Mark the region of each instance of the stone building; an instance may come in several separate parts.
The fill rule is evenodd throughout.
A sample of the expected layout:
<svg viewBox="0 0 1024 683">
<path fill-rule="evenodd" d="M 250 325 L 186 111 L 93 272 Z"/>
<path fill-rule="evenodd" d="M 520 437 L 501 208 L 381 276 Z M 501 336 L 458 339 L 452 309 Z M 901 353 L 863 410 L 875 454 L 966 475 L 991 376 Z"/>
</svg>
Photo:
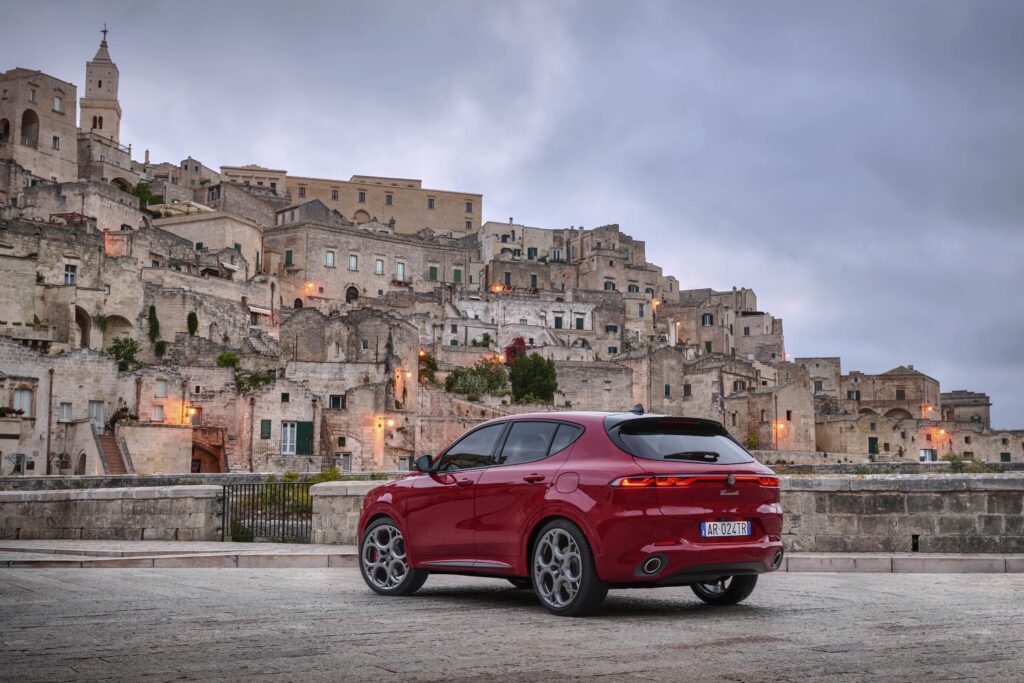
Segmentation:
<svg viewBox="0 0 1024 683">
<path fill-rule="evenodd" d="M 139 199 L 125 190 L 123 184 L 94 180 L 80 180 L 82 181 L 42 184 L 24 188 L 20 196 L 17 209 L 17 216 L 32 220 L 52 222 L 58 219 L 88 219 L 95 222 L 95 227 L 102 231 L 135 230 L 145 227 L 147 219 L 139 208 Z"/>
<path fill-rule="evenodd" d="M 973 424 L 978 424 L 987 429 L 991 427 L 990 411 L 991 401 L 988 395 L 982 392 L 976 392 L 964 390 L 957 390 L 950 392 L 944 392 L 940 394 L 942 421 L 969 422 Z"/>
<path fill-rule="evenodd" d="M 840 377 L 840 394 L 843 407 L 849 413 L 874 414 L 903 419 L 916 418 L 935 420 L 941 418 L 941 399 L 938 381 L 914 369 L 913 364 L 897 367 L 877 375 L 868 375 L 856 370 Z"/>
<path fill-rule="evenodd" d="M 214 252 L 226 249 L 233 250 L 245 258 L 244 269 L 238 272 L 246 280 L 260 272 L 263 249 L 263 235 L 261 226 L 252 220 L 239 215 L 223 211 L 209 211 L 153 220 L 154 226 L 190 241 L 197 252 Z"/>
<path fill-rule="evenodd" d="M 14 68 L 0 74 L 0 160 L 11 160 L 21 166 L 29 176 L 51 182 L 70 182 L 78 179 L 76 85 L 35 70 Z M 4 187 L 8 202 L 17 195 L 16 188 Z"/>
</svg>

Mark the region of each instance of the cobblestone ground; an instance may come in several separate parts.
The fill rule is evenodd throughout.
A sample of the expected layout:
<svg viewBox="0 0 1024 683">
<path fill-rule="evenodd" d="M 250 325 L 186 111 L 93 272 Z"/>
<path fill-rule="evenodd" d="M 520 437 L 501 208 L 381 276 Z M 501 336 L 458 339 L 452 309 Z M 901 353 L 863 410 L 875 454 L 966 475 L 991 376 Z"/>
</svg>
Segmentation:
<svg viewBox="0 0 1024 683">
<path fill-rule="evenodd" d="M 601 615 L 581 620 L 548 616 L 528 591 L 517 591 L 501 580 L 433 576 L 416 597 L 383 599 L 368 592 L 355 569 L 129 569 L 13 570 L 0 570 L 0 681 L 236 679 L 255 680 L 547 680 L 604 676 L 606 680 L 719 681 L 1021 680 L 1024 673 L 1024 575 L 777 574 L 764 577 L 747 603 L 726 609 L 704 606 L 686 589 L 612 591 Z"/>
</svg>

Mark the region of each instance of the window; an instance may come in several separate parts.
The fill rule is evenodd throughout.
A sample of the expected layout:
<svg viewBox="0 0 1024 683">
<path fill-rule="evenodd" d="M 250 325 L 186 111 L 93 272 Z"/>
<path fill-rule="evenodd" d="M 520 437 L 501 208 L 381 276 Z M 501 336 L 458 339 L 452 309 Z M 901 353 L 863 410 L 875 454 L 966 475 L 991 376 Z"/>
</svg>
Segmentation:
<svg viewBox="0 0 1024 683">
<path fill-rule="evenodd" d="M 165 418 L 164 409 L 162 405 L 154 405 L 152 409 L 152 422 L 163 422 Z"/>
<path fill-rule="evenodd" d="M 971 444 L 971 436 L 965 436 L 964 441 L 965 444 Z"/>
<path fill-rule="evenodd" d="M 440 457 L 435 468 L 439 471 L 447 471 L 494 465 L 494 453 L 497 442 L 505 428 L 505 424 L 495 424 L 474 431 L 464 437 Z"/>
<path fill-rule="evenodd" d="M 519 324 L 522 325 L 526 325 L 528 324 L 528 320 L 525 318 L 520 318 L 519 320 Z"/>
<path fill-rule="evenodd" d="M 359 191 L 358 194 L 358 202 L 361 203 L 365 203 L 366 199 L 366 195 L 365 191 Z"/>
<path fill-rule="evenodd" d="M 707 313 L 702 315 L 701 321 L 703 326 L 713 326 L 714 322 L 714 318 L 713 314 Z"/>
<path fill-rule="evenodd" d="M 350 255 L 348 259 L 348 266 L 349 270 L 354 271 L 358 271 L 358 255 Z"/>
<path fill-rule="evenodd" d="M 329 409 L 334 410 L 344 410 L 346 406 L 345 395 L 329 395 Z"/>
<path fill-rule="evenodd" d="M 453 270 L 453 282 L 456 284 L 462 284 L 462 270 L 457 268 Z"/>
<path fill-rule="evenodd" d="M 639 293 L 639 285 L 635 284 L 629 284 L 628 287 L 628 292 L 633 293 Z"/>
<path fill-rule="evenodd" d="M 453 334 L 457 333 L 458 329 L 458 328 L 457 324 L 451 324 L 450 327 L 450 332 Z"/>
<path fill-rule="evenodd" d="M 260 439 L 266 440 L 271 438 L 272 421 L 268 419 L 263 419 L 260 423 Z"/>
<path fill-rule="evenodd" d="M 527 258 L 530 260 L 536 260 L 538 253 L 538 249 L 530 246 L 527 250 Z"/>
<path fill-rule="evenodd" d="M 609 379 L 604 381 L 604 385 L 603 387 L 605 391 L 611 391 L 612 389 L 612 383 Z"/>
<path fill-rule="evenodd" d="M 428 271 L 428 281 L 437 281 L 438 277 L 438 266 L 429 266 Z"/>
<path fill-rule="evenodd" d="M 241 247 L 240 243 L 233 243 L 233 248 L 237 253 L 241 253 Z"/>
<path fill-rule="evenodd" d="M 683 385 L 683 396 L 684 398 L 692 396 L 692 384 L 687 383 Z"/>
<path fill-rule="evenodd" d="M 585 319 L 582 317 L 576 317 L 575 322 L 575 330 L 584 330 L 584 323 Z"/>
<path fill-rule="evenodd" d="M 285 250 L 285 265 L 288 266 L 293 265 L 293 250 Z"/>
<path fill-rule="evenodd" d="M 848 390 L 847 395 L 849 400 L 859 401 L 861 396 L 860 390 Z"/>
<path fill-rule="evenodd" d="M 331 192 L 331 199 L 337 201 L 339 198 L 339 190 L 337 189 L 332 189 Z"/>
<path fill-rule="evenodd" d="M 393 204 L 393 195 L 391 194 L 386 194 L 385 197 L 385 205 L 390 206 L 394 205 Z"/>
<path fill-rule="evenodd" d="M 361 339 L 361 350 L 365 351 L 369 350 L 369 344 L 367 339 L 363 339 L 362 341 Z"/>
<path fill-rule="evenodd" d="M 530 287 L 535 290 L 538 286 L 538 278 L 536 274 L 531 274 L 530 277 Z"/>
<path fill-rule="evenodd" d="M 605 329 L 606 333 L 617 333 L 618 331 L 618 326 L 614 324 L 606 324 Z"/>
<path fill-rule="evenodd" d="M 468 213 L 472 213 L 473 211 L 473 204 L 471 201 L 467 201 L 466 203 L 465 201 L 465 212 Z"/>
<path fill-rule="evenodd" d="M 687 455 L 686 461 L 722 465 L 748 463 L 753 460 L 746 451 L 726 435 L 719 425 L 712 426 L 679 424 L 674 420 L 649 419 L 649 420 L 627 421 L 610 431 L 610 437 L 627 452 L 641 458 L 679 463 L 679 454 Z M 734 421 L 737 413 L 732 413 Z"/>
<path fill-rule="evenodd" d="M 160 398 L 167 396 L 167 380 L 163 379 L 159 379 L 154 382 L 154 396 Z"/>
<path fill-rule="evenodd" d="M 374 270 L 375 274 L 379 275 L 383 275 L 384 273 L 385 264 L 383 259 L 377 258 L 375 261 L 375 266 Z"/>
<path fill-rule="evenodd" d="M 53 136 L 52 137 L 52 147 L 55 151 L 60 149 L 60 137 L 55 135 Z"/>
<path fill-rule="evenodd" d="M 503 275 L 504 275 L 503 280 L 505 286 L 511 286 L 511 272 L 510 272 L 505 271 Z"/>
<path fill-rule="evenodd" d="M 59 199 L 59 204 L 63 206 L 64 205 L 66 205 L 67 201 L 67 196 L 65 195 L 61 195 Z"/>
<path fill-rule="evenodd" d="M 454 347 L 458 346 L 458 340 L 454 338 L 453 337 L 450 341 L 450 346 Z"/>
<path fill-rule="evenodd" d="M 705 344 L 705 352 L 708 353 L 712 353 L 712 342 L 710 341 L 706 341 Z"/>
<path fill-rule="evenodd" d="M 396 279 L 401 282 L 405 282 L 405 264 L 402 262 L 398 262 L 396 265 Z"/>
<path fill-rule="evenodd" d="M 332 250 L 327 250 L 325 253 L 325 266 L 327 267 L 334 268 L 336 260 L 336 252 Z"/>
<path fill-rule="evenodd" d="M 13 409 L 16 411 L 20 410 L 23 411 L 23 417 L 32 417 L 32 389 L 16 389 L 14 392 Z"/>
<path fill-rule="evenodd" d="M 604 282 L 604 290 L 607 291 L 615 291 L 616 287 L 615 283 L 612 281 L 608 281 Z"/>
<path fill-rule="evenodd" d="M 814 391 L 817 392 L 821 392 L 823 389 L 823 382 L 820 380 L 815 380 L 814 383 Z"/>
<path fill-rule="evenodd" d="M 66 264 L 64 272 L 64 285 L 76 285 L 77 266 L 72 264 Z"/>
<path fill-rule="evenodd" d="M 903 401 L 901 400 L 906 400 L 906 393 L 905 389 L 899 388 L 896 391 L 896 400 Z"/>
<path fill-rule="evenodd" d="M 503 446 L 499 463 L 505 465 L 511 465 L 536 461 L 547 457 L 551 444 L 559 425 L 553 422 L 522 421 L 513 423 Z"/>
<path fill-rule="evenodd" d="M 1001 440 L 1001 444 L 1005 446 L 1009 445 L 1009 440 L 1007 437 L 1003 437 Z"/>
<path fill-rule="evenodd" d="M 60 413 L 59 422 L 71 422 L 72 403 L 62 402 L 60 405 Z"/>
<path fill-rule="evenodd" d="M 645 289 L 645 293 L 652 296 L 654 295 L 654 290 L 652 287 L 648 287 L 646 288 Z"/>
<path fill-rule="evenodd" d="M 563 329 L 563 316 L 554 316 L 554 329 Z"/>
<path fill-rule="evenodd" d="M 283 403 L 289 403 L 290 401 L 290 394 L 287 392 L 282 392 L 280 395 L 280 402 Z"/>
<path fill-rule="evenodd" d="M 762 409 L 760 412 L 760 422 L 762 423 L 766 423 L 767 421 L 767 415 L 766 410 Z"/>
<path fill-rule="evenodd" d="M 615 346 L 609 346 L 607 349 L 608 354 L 611 355 L 616 355 L 618 352 L 618 348 Z"/>
<path fill-rule="evenodd" d="M 297 423 L 292 421 L 283 421 L 281 424 L 281 454 L 296 454 L 296 441 Z"/>
<path fill-rule="evenodd" d="M 743 336 L 750 336 L 750 327 L 746 326 L 743 329 Z"/>
<path fill-rule="evenodd" d="M 556 261 L 561 261 L 561 249 L 554 249 L 550 251 L 551 255 L 551 260 Z"/>
<path fill-rule="evenodd" d="M 303 199 L 306 195 L 306 188 L 302 186 L 301 185 L 298 189 L 298 196 Z"/>
<path fill-rule="evenodd" d="M 347 437 L 345 436 L 339 436 L 337 439 L 337 443 L 338 447 L 342 447 L 342 448 L 346 447 L 347 441 Z"/>
<path fill-rule="evenodd" d="M 1001 452 L 1000 455 L 1000 462 L 1011 462 L 1011 454 L 1008 452 Z"/>
<path fill-rule="evenodd" d="M 427 199 L 427 208 L 432 211 L 435 207 L 435 199 L 431 197 Z"/>
<path fill-rule="evenodd" d="M 638 304 L 638 317 L 643 318 L 645 313 L 645 308 L 644 304 Z"/>
<path fill-rule="evenodd" d="M 467 230 L 471 230 L 472 228 L 472 221 L 470 220 L 466 220 L 465 223 L 465 229 Z"/>
<path fill-rule="evenodd" d="M 663 394 L 665 398 L 670 398 L 671 396 L 671 385 L 666 383 L 665 385 L 664 383 L 664 394 Z"/>
<path fill-rule="evenodd" d="M 786 420 L 791 422 L 792 418 L 792 410 L 786 410 Z"/>
<path fill-rule="evenodd" d="M 37 102 L 37 92 L 35 89 L 31 89 L 29 95 L 29 101 L 33 103 Z"/>
</svg>

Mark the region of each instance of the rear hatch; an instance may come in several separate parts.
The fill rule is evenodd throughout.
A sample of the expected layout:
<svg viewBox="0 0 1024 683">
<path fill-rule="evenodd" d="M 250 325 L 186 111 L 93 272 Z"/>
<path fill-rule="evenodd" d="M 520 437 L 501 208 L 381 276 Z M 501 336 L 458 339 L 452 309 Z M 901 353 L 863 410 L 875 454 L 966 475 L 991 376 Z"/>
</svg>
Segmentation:
<svg viewBox="0 0 1024 683">
<path fill-rule="evenodd" d="M 706 420 L 666 417 L 645 417 L 622 421 L 608 429 L 612 441 L 629 454 L 645 474 L 623 478 L 616 485 L 623 487 L 654 487 L 661 514 L 680 520 L 681 537 L 691 542 L 724 543 L 764 537 L 776 523 L 765 519 L 776 514 L 779 497 L 778 480 L 772 471 L 759 463 L 731 437 L 719 423 Z M 722 524 L 739 521 L 740 525 Z M 749 528 L 741 525 L 749 521 Z"/>
</svg>

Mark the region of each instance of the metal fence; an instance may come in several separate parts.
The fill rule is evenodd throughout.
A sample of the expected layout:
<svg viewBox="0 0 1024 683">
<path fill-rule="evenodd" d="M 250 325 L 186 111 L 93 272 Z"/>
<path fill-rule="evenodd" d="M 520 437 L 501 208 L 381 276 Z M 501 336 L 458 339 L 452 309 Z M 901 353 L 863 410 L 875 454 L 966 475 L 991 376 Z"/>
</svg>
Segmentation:
<svg viewBox="0 0 1024 683">
<path fill-rule="evenodd" d="M 312 515 L 311 483 L 289 482 L 284 483 L 234 484 L 224 486 L 223 504 L 224 508 L 222 539 L 238 542 L 310 543 Z"/>
</svg>

